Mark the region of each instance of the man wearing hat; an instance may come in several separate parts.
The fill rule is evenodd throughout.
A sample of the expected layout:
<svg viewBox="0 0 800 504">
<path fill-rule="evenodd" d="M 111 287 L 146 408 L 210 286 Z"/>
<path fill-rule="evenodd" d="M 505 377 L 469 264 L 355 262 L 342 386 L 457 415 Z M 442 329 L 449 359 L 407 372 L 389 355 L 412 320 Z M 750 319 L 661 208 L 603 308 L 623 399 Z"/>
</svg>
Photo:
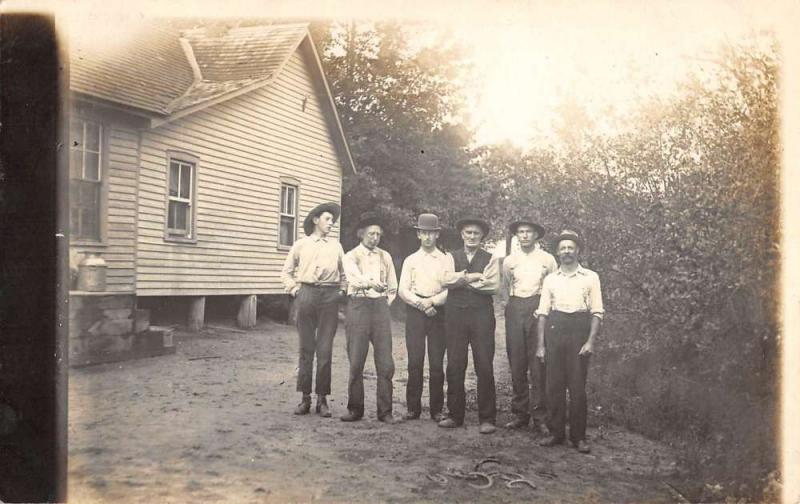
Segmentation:
<svg viewBox="0 0 800 504">
<path fill-rule="evenodd" d="M 380 421 L 390 424 L 396 423 L 392 413 L 392 380 L 395 368 L 392 353 L 392 340 L 389 307 L 397 295 L 397 279 L 391 255 L 378 247 L 383 231 L 381 221 L 374 212 L 363 213 L 356 228 L 361 243 L 344 255 L 343 263 L 348 282 L 348 302 L 345 325 L 350 369 L 348 388 L 348 412 L 341 417 L 341 421 L 356 421 L 362 419 L 364 412 L 364 395 L 363 370 L 371 341 L 377 376 L 377 414 Z"/>
<path fill-rule="evenodd" d="M 335 203 L 324 203 L 314 208 L 306 217 L 303 225 L 306 236 L 294 243 L 285 261 L 281 276 L 286 292 L 295 297 L 297 326 L 299 337 L 299 369 L 296 389 L 302 393 L 302 400 L 293 413 L 300 415 L 309 413 L 311 404 L 312 376 L 312 365 L 316 354 L 316 385 L 315 390 L 317 395 L 316 412 L 325 418 L 331 415 L 326 399 L 331 390 L 331 359 L 333 342 L 338 322 L 338 309 L 344 287 L 343 252 L 340 242 L 329 235 L 341 212 L 340 206 Z"/>
<path fill-rule="evenodd" d="M 532 417 L 534 433 L 541 434 L 546 416 L 545 386 L 546 380 L 544 365 L 536 358 L 537 342 L 535 311 L 539 304 L 542 285 L 545 277 L 556 270 L 557 265 L 554 257 L 539 247 L 537 242 L 544 235 L 545 229 L 528 217 L 512 222 L 509 227 L 510 236 L 516 236 L 521 249 L 503 260 L 503 282 L 509 293 L 509 297 L 505 309 L 506 345 L 512 377 L 512 411 L 514 418 L 506 424 L 506 428 L 527 428 Z"/>
<path fill-rule="evenodd" d="M 464 248 L 451 253 L 444 285 L 448 288 L 445 315 L 445 329 L 448 361 L 446 373 L 447 379 L 447 405 L 449 416 L 437 424 L 444 428 L 455 428 L 464 424 L 466 398 L 464 382 L 468 359 L 468 345 L 472 348 L 473 362 L 477 378 L 477 398 L 480 433 L 487 434 L 495 432 L 496 410 L 496 395 L 493 371 L 493 362 L 495 347 L 495 323 L 493 296 L 500 286 L 500 273 L 497 261 L 491 254 L 479 246 L 489 231 L 489 224 L 482 219 L 471 217 L 459 220 L 456 226 L 464 242 Z"/>
<path fill-rule="evenodd" d="M 444 404 L 444 377 L 443 362 L 446 349 L 444 330 L 444 307 L 447 297 L 447 290 L 444 286 L 445 273 L 450 264 L 449 256 L 438 249 L 436 243 L 441 229 L 437 215 L 424 213 L 419 215 L 415 228 L 421 245 L 418 251 L 408 256 L 403 263 L 398 291 L 400 297 L 407 304 L 405 334 L 408 357 L 408 378 L 406 391 L 407 411 L 405 418 L 409 420 L 417 419 L 421 414 L 421 399 L 423 383 L 423 371 L 427 338 L 429 371 L 430 415 L 437 422 L 443 419 L 442 411 Z"/>
<path fill-rule="evenodd" d="M 545 278 L 542 289 L 541 300 L 537 310 L 538 319 L 538 343 L 537 356 L 546 363 L 547 385 L 548 426 L 552 435 L 539 443 L 543 446 L 552 446 L 565 442 L 566 404 L 566 392 L 569 391 L 569 435 L 571 443 L 582 453 L 590 453 L 590 448 L 585 436 L 587 412 L 587 404 L 585 386 L 587 376 L 589 359 L 593 351 L 594 342 L 601 325 L 604 312 L 599 278 L 596 273 L 579 265 L 577 257 L 583 245 L 577 234 L 566 229 L 557 237 L 555 249 L 560 263 L 559 269 Z"/>
</svg>

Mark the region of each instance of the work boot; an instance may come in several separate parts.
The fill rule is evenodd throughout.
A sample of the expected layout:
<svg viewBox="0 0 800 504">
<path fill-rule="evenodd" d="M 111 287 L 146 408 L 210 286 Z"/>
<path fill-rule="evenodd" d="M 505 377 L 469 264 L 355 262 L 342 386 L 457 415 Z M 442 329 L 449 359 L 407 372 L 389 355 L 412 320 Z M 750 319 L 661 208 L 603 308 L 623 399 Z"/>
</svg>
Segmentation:
<svg viewBox="0 0 800 504">
<path fill-rule="evenodd" d="M 348 410 L 348 412 L 344 415 L 340 417 L 340 420 L 346 422 L 352 422 L 357 421 L 361 419 L 363 415 L 353 410 Z"/>
<path fill-rule="evenodd" d="M 544 423 L 538 420 L 534 420 L 531 428 L 531 432 L 538 437 L 545 437 L 549 435 L 549 431 Z"/>
<path fill-rule="evenodd" d="M 394 417 L 392 413 L 389 413 L 378 419 L 380 420 L 379 421 L 387 424 L 388 425 L 393 425 L 399 423 L 399 420 Z"/>
<path fill-rule="evenodd" d="M 515 419 L 505 424 L 505 429 L 518 429 L 523 428 L 528 426 L 529 419 L 517 416 Z"/>
<path fill-rule="evenodd" d="M 317 398 L 316 408 L 316 412 L 321 416 L 326 418 L 331 417 L 331 413 L 328 406 L 325 395 L 318 395 Z"/>
<path fill-rule="evenodd" d="M 311 403 L 311 399 L 310 395 L 303 394 L 301 402 L 297 406 L 294 411 L 294 415 L 304 415 L 310 412 Z"/>
<path fill-rule="evenodd" d="M 581 440 L 574 444 L 578 452 L 582 453 L 587 454 L 591 452 L 591 449 L 589 443 L 585 440 Z"/>
<path fill-rule="evenodd" d="M 404 416 L 404 420 L 414 420 L 419 419 L 420 415 L 420 412 L 407 411 Z"/>
<path fill-rule="evenodd" d="M 490 434 L 495 432 L 497 427 L 493 424 L 488 422 L 484 422 L 480 424 L 479 432 L 482 434 Z"/>
<path fill-rule="evenodd" d="M 462 425 L 454 420 L 455 419 L 449 418 L 445 418 L 438 422 L 438 426 L 444 428 L 456 428 L 461 426 Z"/>
<path fill-rule="evenodd" d="M 441 412 L 430 415 L 432 419 L 433 420 L 438 423 L 446 419 L 447 418 L 445 414 Z"/>
</svg>

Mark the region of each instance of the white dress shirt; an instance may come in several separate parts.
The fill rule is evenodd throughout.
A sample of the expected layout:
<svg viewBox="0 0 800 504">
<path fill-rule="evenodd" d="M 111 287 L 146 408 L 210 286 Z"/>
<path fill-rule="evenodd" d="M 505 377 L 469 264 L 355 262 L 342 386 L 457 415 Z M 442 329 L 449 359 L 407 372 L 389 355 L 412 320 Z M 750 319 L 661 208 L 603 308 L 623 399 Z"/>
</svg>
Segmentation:
<svg viewBox="0 0 800 504">
<path fill-rule="evenodd" d="M 588 312 L 602 320 L 604 312 L 599 276 L 594 272 L 579 265 L 575 271 L 568 274 L 559 268 L 556 272 L 549 274 L 544 281 L 539 307 L 536 311 L 537 316 L 547 316 L 553 310 L 568 313 Z"/>
<path fill-rule="evenodd" d="M 348 296 L 376 298 L 386 297 L 389 305 L 393 302 L 397 294 L 398 283 L 392 258 L 388 252 L 377 247 L 370 250 L 362 243 L 345 254 L 343 262 L 345 274 L 348 282 Z M 387 285 L 387 290 L 381 293 L 368 286 L 372 283 L 383 283 Z"/>
<path fill-rule="evenodd" d="M 404 302 L 413 306 L 420 302 L 422 298 L 430 298 L 435 306 L 444 306 L 447 296 L 447 290 L 444 286 L 445 273 L 452 262 L 452 257 L 436 249 L 429 253 L 420 248 L 417 252 L 410 255 L 404 261 L 401 273 L 398 294 Z"/>
<path fill-rule="evenodd" d="M 505 258 L 503 265 L 503 280 L 510 296 L 526 298 L 540 294 L 545 277 L 549 274 L 555 272 L 558 267 L 554 256 L 536 246 L 530 253 L 518 251 Z"/>
</svg>

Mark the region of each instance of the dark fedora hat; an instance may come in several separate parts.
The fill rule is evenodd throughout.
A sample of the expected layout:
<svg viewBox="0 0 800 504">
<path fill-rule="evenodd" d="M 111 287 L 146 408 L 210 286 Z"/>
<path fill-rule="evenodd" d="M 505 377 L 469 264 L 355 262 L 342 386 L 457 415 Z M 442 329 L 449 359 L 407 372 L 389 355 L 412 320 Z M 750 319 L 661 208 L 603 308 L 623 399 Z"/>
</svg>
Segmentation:
<svg viewBox="0 0 800 504">
<path fill-rule="evenodd" d="M 531 219 L 527 217 L 523 217 L 511 223 L 508 228 L 510 233 L 513 235 L 517 232 L 519 225 L 529 225 L 533 227 L 537 234 L 537 240 L 543 237 L 545 233 L 545 228 Z"/>
<path fill-rule="evenodd" d="M 456 224 L 456 228 L 460 233 L 466 225 L 475 225 L 479 226 L 482 230 L 484 237 L 489 234 L 490 226 L 488 222 L 482 219 L 473 216 L 469 216 L 459 220 Z"/>
<path fill-rule="evenodd" d="M 333 222 L 335 223 L 338 219 L 341 213 L 341 208 L 337 203 L 331 202 L 326 202 L 317 206 L 309 212 L 304 221 L 303 226 L 306 235 L 311 235 L 314 230 L 314 225 L 313 218 L 318 216 L 325 212 L 330 212 L 333 216 Z"/>
<path fill-rule="evenodd" d="M 434 214 L 427 213 L 419 214 L 417 223 L 414 227 L 414 229 L 425 231 L 437 231 L 441 230 L 438 217 Z"/>
<path fill-rule="evenodd" d="M 583 249 L 583 243 L 581 239 L 575 231 L 569 230 L 563 230 L 554 241 L 554 249 L 552 250 L 557 250 L 560 242 L 566 240 L 570 240 L 576 243 L 579 249 Z"/>
<path fill-rule="evenodd" d="M 384 225 L 381 219 L 377 213 L 371 211 L 367 211 L 362 213 L 357 224 L 356 229 L 363 229 L 369 226 L 373 225 L 377 225 L 383 228 Z"/>
</svg>

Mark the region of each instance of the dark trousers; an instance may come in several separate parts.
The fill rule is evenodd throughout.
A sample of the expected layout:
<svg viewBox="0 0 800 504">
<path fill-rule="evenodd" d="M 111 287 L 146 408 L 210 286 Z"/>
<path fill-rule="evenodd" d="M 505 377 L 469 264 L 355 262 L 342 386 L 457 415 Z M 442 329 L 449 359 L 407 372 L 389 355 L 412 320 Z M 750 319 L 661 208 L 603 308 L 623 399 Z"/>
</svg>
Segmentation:
<svg viewBox="0 0 800 504">
<path fill-rule="evenodd" d="M 587 411 L 587 399 L 585 387 L 590 356 L 580 356 L 579 352 L 583 344 L 587 341 L 591 325 L 591 313 L 576 313 L 550 312 L 545 329 L 545 339 L 547 374 L 547 383 L 548 427 L 554 437 L 565 439 L 566 403 L 566 392 L 569 391 L 569 414 L 570 440 L 574 443 L 585 439 Z"/>
<path fill-rule="evenodd" d="M 444 309 L 436 306 L 437 314 L 432 317 L 427 317 L 422 311 L 407 305 L 405 334 L 408 357 L 408 379 L 406 391 L 407 408 L 410 413 L 420 413 L 423 382 L 423 373 L 426 343 L 427 339 L 427 345 L 429 372 L 430 413 L 432 417 L 442 412 L 444 401 L 444 377 L 443 362 L 446 349 L 444 330 Z"/>
<path fill-rule="evenodd" d="M 338 323 L 338 310 L 341 297 L 338 287 L 319 287 L 303 284 L 298 292 L 294 301 L 297 305 L 297 319 L 296 324 L 299 336 L 299 370 L 296 389 L 304 394 L 310 394 L 312 389 L 312 367 L 316 354 L 316 393 L 320 395 L 328 395 L 331 391 L 331 358 L 333 341 Z"/>
<path fill-rule="evenodd" d="M 350 366 L 348 388 L 348 403 L 347 408 L 361 416 L 364 412 L 364 393 L 363 372 L 370 343 L 373 345 L 373 354 L 377 376 L 377 412 L 379 420 L 392 413 L 392 380 L 395 368 L 392 353 L 392 342 L 389 307 L 386 298 L 351 297 L 347 305 L 345 327 L 346 331 L 347 349 Z"/>
<path fill-rule="evenodd" d="M 494 424 L 496 419 L 496 395 L 493 371 L 493 361 L 495 350 L 495 321 L 493 305 L 487 304 L 482 306 L 462 307 L 447 305 L 445 317 L 447 357 L 447 405 L 450 417 L 458 423 L 463 423 L 465 414 L 465 376 L 468 360 L 468 345 L 472 347 L 473 362 L 477 378 L 477 397 L 479 421 Z"/>
<path fill-rule="evenodd" d="M 534 421 L 543 421 L 546 417 L 546 372 L 545 365 L 535 356 L 538 344 L 537 327 L 537 321 L 534 312 L 539 306 L 540 295 L 525 298 L 510 296 L 505 309 L 506 345 L 512 378 L 512 412 L 519 418 L 526 421 L 533 415 Z"/>
</svg>

